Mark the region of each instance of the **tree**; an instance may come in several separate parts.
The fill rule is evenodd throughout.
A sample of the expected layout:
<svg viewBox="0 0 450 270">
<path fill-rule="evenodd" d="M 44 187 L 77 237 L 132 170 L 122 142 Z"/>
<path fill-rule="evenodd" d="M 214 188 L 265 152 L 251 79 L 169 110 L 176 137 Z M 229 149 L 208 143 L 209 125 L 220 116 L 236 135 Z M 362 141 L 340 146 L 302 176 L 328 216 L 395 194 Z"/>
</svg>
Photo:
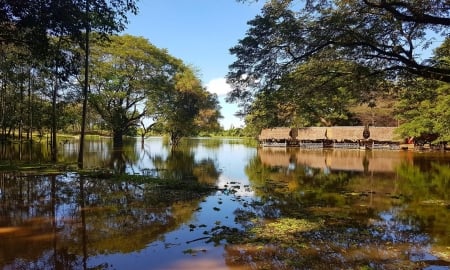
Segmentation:
<svg viewBox="0 0 450 270">
<path fill-rule="evenodd" d="M 172 79 L 176 74 L 180 61 L 172 57 L 164 50 L 158 49 L 143 38 L 127 35 L 122 36 L 112 36 L 109 43 L 95 44 L 92 49 L 92 64 L 91 93 L 89 97 L 90 103 L 106 123 L 113 133 L 113 143 L 115 147 L 122 147 L 122 138 L 130 129 L 139 125 L 141 119 L 147 115 L 146 101 L 151 92 L 161 92 L 167 81 Z"/>
<path fill-rule="evenodd" d="M 46 109 L 48 93 L 48 82 L 49 78 L 45 71 L 45 61 L 32 61 L 29 56 L 24 50 L 24 48 L 13 44 L 4 44 L 0 48 L 1 61 L 0 68 L 0 123 L 1 133 L 0 137 L 6 138 L 14 135 L 14 130 L 19 130 L 19 140 L 22 140 L 22 132 L 26 130 L 28 139 L 33 126 L 38 126 L 42 127 L 41 124 L 45 122 L 51 114 L 38 114 Z"/>
<path fill-rule="evenodd" d="M 399 121 L 402 123 L 398 131 L 402 136 L 407 137 L 425 138 L 429 142 L 441 142 L 445 143 L 450 141 L 450 113 L 448 108 L 450 107 L 450 84 L 434 80 L 417 79 L 404 86 L 401 94 L 401 98 L 396 107 Z M 433 60 L 441 66 L 448 66 L 450 57 L 450 39 L 447 38 L 442 45 L 435 49 L 435 55 Z"/>
<path fill-rule="evenodd" d="M 212 94 L 203 89 L 202 93 L 202 97 L 201 102 L 200 109 L 197 115 L 194 119 L 194 126 L 198 127 L 198 131 L 205 132 L 216 132 L 221 129 L 219 121 L 222 117 L 220 113 L 221 108 L 219 104 L 218 98 L 216 94 Z"/>
<path fill-rule="evenodd" d="M 366 0 L 311 0 L 299 10 L 295 9 L 300 1 L 288 0 L 271 0 L 266 3 L 261 14 L 249 22 L 250 27 L 245 38 L 229 51 L 238 58 L 230 67 L 228 78 L 234 89 L 230 96 L 230 100 L 240 99 L 245 100 L 251 97 L 250 89 L 260 90 L 269 85 L 276 85 L 280 77 L 290 73 L 307 60 L 323 51 L 334 50 L 336 53 L 326 55 L 332 59 L 353 61 L 372 70 L 374 74 L 384 74 L 389 78 L 394 79 L 401 75 L 410 75 L 450 82 L 450 67 L 441 65 L 432 59 L 421 59 L 423 50 L 427 49 L 434 43 L 431 34 L 445 36 L 448 32 L 448 16 L 450 8 L 444 1 L 402 1 Z"/>
<path fill-rule="evenodd" d="M 149 110 L 148 115 L 152 117 L 156 123 L 155 124 L 161 131 L 169 134 L 173 146 L 177 146 L 182 137 L 195 135 L 202 130 L 210 130 L 219 129 L 218 119 L 221 117 L 219 112 L 220 108 L 218 104 L 217 96 L 209 93 L 202 87 L 201 82 L 196 76 L 193 70 L 186 66 L 181 66 L 172 81 L 168 81 L 163 91 L 152 91 L 147 104 Z"/>
<path fill-rule="evenodd" d="M 81 38 L 81 44 L 83 44 L 84 52 L 84 80 L 82 94 L 83 101 L 82 110 L 82 115 L 79 152 L 78 157 L 78 167 L 83 168 L 84 143 L 85 129 L 86 124 L 89 78 L 90 36 L 91 32 L 97 33 L 102 37 L 119 32 L 124 29 L 125 25 L 127 22 L 127 14 L 130 12 L 136 14 L 137 12 L 137 8 L 135 4 L 137 0 L 111 0 L 107 1 L 103 0 L 80 0 L 82 5 L 84 8 L 84 16 L 82 21 L 82 25 L 84 30 L 84 37 Z"/>
<path fill-rule="evenodd" d="M 83 44 L 86 27 L 86 22 L 89 22 L 90 30 L 104 35 L 111 34 L 122 31 L 127 23 L 127 16 L 137 12 L 136 0 L 23 0 L 19 1 L 15 0 L 1 0 L 0 5 L 0 42 L 7 44 L 14 44 L 30 50 L 34 57 L 45 56 L 51 46 L 50 41 L 52 37 L 62 35 L 73 41 Z M 88 16 L 90 20 L 86 20 Z"/>
<path fill-rule="evenodd" d="M 322 53 L 317 56 L 312 57 L 306 62 L 300 65 L 292 72 L 281 77 L 277 82 L 276 86 L 267 86 L 256 94 L 254 99 L 249 105 L 245 106 L 242 115 L 246 115 L 245 121 L 255 134 L 259 134 L 260 130 L 264 128 L 283 126 L 297 127 L 308 126 L 321 126 L 362 124 L 360 120 L 355 118 L 350 109 L 354 106 L 359 104 L 368 103 L 381 93 L 381 89 L 387 89 L 388 84 L 382 78 L 372 75 L 370 69 L 350 61 L 338 60 L 327 60 Z"/>
<path fill-rule="evenodd" d="M 58 116 L 63 113 L 57 110 L 58 104 L 58 99 L 61 95 L 60 92 L 65 88 L 67 88 L 68 82 L 74 75 L 78 74 L 80 68 L 78 64 L 80 55 L 76 51 L 70 50 L 71 46 L 71 42 L 66 39 L 66 37 L 55 33 L 55 37 L 51 41 L 49 50 L 51 50 L 49 54 L 45 59 L 45 63 L 42 67 L 45 71 L 47 73 L 49 84 L 52 108 L 51 117 L 52 121 L 51 130 L 51 139 L 52 161 L 57 162 L 57 146 Z"/>
<path fill-rule="evenodd" d="M 399 101 L 396 107 L 398 118 L 401 124 L 397 132 L 403 137 L 415 137 L 417 141 L 439 143 L 444 143 L 450 141 L 450 113 L 448 108 L 450 107 L 450 85 L 446 83 L 431 81 L 418 80 L 416 83 L 411 85 L 402 92 L 401 101 Z"/>
<path fill-rule="evenodd" d="M 89 68 L 89 37 L 91 32 L 97 33 L 103 38 L 123 30 L 127 22 L 127 15 L 137 13 L 136 0 L 26 0 L 22 1 L 10 0 L 2 0 L 0 4 L 0 43 L 5 44 L 13 44 L 28 50 L 32 58 L 39 59 L 45 58 L 52 53 L 51 38 L 56 37 L 63 37 L 69 41 L 83 48 L 84 56 L 85 75 L 82 92 L 83 100 L 82 121 L 81 125 L 80 148 L 78 159 L 79 166 L 82 168 L 85 125 L 86 121 Z"/>
<path fill-rule="evenodd" d="M 257 135 L 265 128 L 287 126 L 293 126 L 296 110 L 295 104 L 287 97 L 286 99 L 287 91 L 277 91 L 273 92 L 267 91 L 262 91 L 256 94 L 254 101 L 251 104 L 247 106 L 245 112 L 239 112 L 245 117 L 246 129 L 250 131 L 252 135 Z M 285 102 L 279 102 L 279 100 L 283 100 Z"/>
</svg>

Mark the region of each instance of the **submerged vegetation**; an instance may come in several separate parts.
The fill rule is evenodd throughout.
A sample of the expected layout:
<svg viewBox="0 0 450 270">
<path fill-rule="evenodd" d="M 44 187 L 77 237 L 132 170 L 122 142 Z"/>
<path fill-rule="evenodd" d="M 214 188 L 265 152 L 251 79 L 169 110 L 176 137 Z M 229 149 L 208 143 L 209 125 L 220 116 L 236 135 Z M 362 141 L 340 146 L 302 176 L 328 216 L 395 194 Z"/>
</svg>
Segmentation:
<svg viewBox="0 0 450 270">
<path fill-rule="evenodd" d="M 91 146 L 97 158 L 87 155 L 93 167 L 79 171 L 74 163 L 63 166 L 26 162 L 9 167 L 8 163 L 0 169 L 0 235 L 1 267 L 26 268 L 36 263 L 53 269 L 56 263 L 64 263 L 68 269 L 77 269 L 84 259 L 90 267 L 108 268 L 97 263 L 101 260 L 121 269 L 115 257 L 131 266 L 135 260 L 144 263 L 133 268 L 140 269 L 156 254 L 164 254 L 172 259 L 193 260 L 221 254 L 214 259 L 230 267 L 247 267 L 251 269 L 328 269 L 331 265 L 338 269 L 411 269 L 450 265 L 449 249 L 450 245 L 449 206 L 448 157 L 443 153 L 333 151 L 327 152 L 292 149 L 261 151 L 232 139 L 217 140 L 200 138 L 183 141 L 177 150 L 165 145 L 162 138 L 150 138 L 141 145 L 139 140 L 131 141 L 122 152 L 113 152 L 106 159 L 102 154 L 112 149 L 110 141 L 97 141 Z M 352 170 L 335 169 L 333 161 L 354 165 Z M 330 167 L 315 167 L 302 162 L 316 161 L 324 165 L 323 160 L 327 160 Z M 159 261 L 162 270 L 169 268 L 170 261 Z M 48 253 L 55 254 L 55 259 L 48 260 Z M 97 164 L 108 164 L 109 168 L 103 168 Z M 70 156 L 70 151 L 63 153 Z"/>
</svg>

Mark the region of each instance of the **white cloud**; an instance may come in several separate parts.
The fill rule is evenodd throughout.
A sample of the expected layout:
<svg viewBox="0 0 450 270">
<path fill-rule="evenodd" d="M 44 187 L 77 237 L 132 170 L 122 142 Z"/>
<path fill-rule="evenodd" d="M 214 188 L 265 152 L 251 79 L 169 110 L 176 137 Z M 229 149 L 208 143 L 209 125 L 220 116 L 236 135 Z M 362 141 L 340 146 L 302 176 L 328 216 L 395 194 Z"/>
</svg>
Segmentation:
<svg viewBox="0 0 450 270">
<path fill-rule="evenodd" d="M 206 87 L 209 92 L 217 94 L 219 96 L 223 96 L 225 95 L 232 90 L 230 85 L 226 83 L 226 79 L 224 78 L 217 78 L 209 81 L 206 85 Z"/>
</svg>

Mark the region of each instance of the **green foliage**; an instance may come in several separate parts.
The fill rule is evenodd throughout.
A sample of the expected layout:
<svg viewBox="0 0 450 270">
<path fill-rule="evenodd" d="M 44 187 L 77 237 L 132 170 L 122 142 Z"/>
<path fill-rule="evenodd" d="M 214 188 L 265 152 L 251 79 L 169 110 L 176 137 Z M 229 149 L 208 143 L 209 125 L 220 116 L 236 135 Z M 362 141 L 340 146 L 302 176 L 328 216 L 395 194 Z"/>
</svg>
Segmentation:
<svg viewBox="0 0 450 270">
<path fill-rule="evenodd" d="M 445 83 L 440 83 L 423 81 L 419 81 L 404 91 L 403 96 L 396 106 L 399 119 L 402 123 L 398 130 L 399 134 L 405 137 L 426 137 L 430 135 L 436 135 L 433 142 L 446 142 L 450 141 L 450 110 L 450 85 Z"/>
<path fill-rule="evenodd" d="M 0 31 L 0 40 L 2 44 L 16 48 L 16 50 L 12 55 L 21 59 L 20 73 L 28 74 L 27 84 L 23 78 L 19 86 L 15 80 L 16 87 L 21 89 L 20 103 L 25 104 L 23 91 L 28 88 L 28 98 L 37 89 L 41 90 L 51 103 L 50 118 L 48 125 L 51 130 L 51 139 L 52 159 L 56 162 L 57 150 L 57 131 L 69 125 L 75 125 L 67 121 L 67 117 L 60 117 L 60 112 L 65 111 L 60 102 L 62 96 L 68 102 L 74 101 L 62 95 L 64 95 L 74 89 L 69 83 L 77 82 L 74 77 L 81 70 L 81 57 L 83 52 L 88 66 L 89 54 L 89 39 L 90 33 L 94 32 L 103 39 L 112 34 L 122 31 L 127 21 L 127 16 L 137 12 L 136 1 L 132 0 L 60 0 L 12 1 L 8 0 L 1 3 L 0 12 L 0 23 L 2 27 Z M 24 106 L 12 115 L 19 117 L 8 123 L 0 118 L 0 126 L 4 136 L 7 128 L 14 130 L 17 126 L 21 137 L 25 121 L 25 111 Z M 87 79 L 90 75 L 86 73 L 83 94 L 84 99 L 82 112 L 80 164 L 82 164 L 83 146 L 86 117 Z M 28 102 L 27 137 L 34 128 L 32 103 L 29 98 Z M 34 86 L 34 77 L 38 77 L 41 87 Z M 0 95 L 2 116 L 5 112 L 3 106 L 4 100 Z"/>
<path fill-rule="evenodd" d="M 228 129 L 219 131 L 215 133 L 215 135 L 227 137 L 243 137 L 247 136 L 243 128 L 237 128 L 232 126 Z"/>
<path fill-rule="evenodd" d="M 231 49 L 231 53 L 236 55 L 237 59 L 230 67 L 229 78 L 235 88 L 234 97 L 246 98 L 245 88 L 271 84 L 281 76 L 290 72 L 313 56 L 329 50 L 336 52 L 336 54 L 322 55 L 328 59 L 347 59 L 381 72 L 387 72 L 391 78 L 403 73 L 418 75 L 427 78 L 433 78 L 444 81 L 450 82 L 448 66 L 438 66 L 435 61 L 421 61 L 421 50 L 429 48 L 432 44 L 431 34 L 445 37 L 449 21 L 448 17 L 449 7 L 441 2 L 406 1 L 392 2 L 388 1 L 328 0 L 310 0 L 306 5 L 296 0 L 266 1 L 261 14 L 249 22 L 250 27 L 245 38 L 239 41 L 239 44 Z"/>
<path fill-rule="evenodd" d="M 240 101 L 242 108 L 241 114 L 246 116 L 246 122 L 256 135 L 262 127 L 290 126 L 343 125 L 368 124 L 368 116 L 357 120 L 350 109 L 365 103 L 375 112 L 376 103 L 389 89 L 390 99 L 394 99 L 392 90 L 404 85 L 408 92 L 416 93 L 415 97 L 404 92 L 398 109 L 402 125 L 402 134 L 417 136 L 425 134 L 438 134 L 438 141 L 448 141 L 448 91 L 441 89 L 436 92 L 428 90 L 424 97 L 411 83 L 411 79 L 418 78 L 433 81 L 450 82 L 448 59 L 448 40 L 428 59 L 421 59 L 423 50 L 428 50 L 433 43 L 434 36 L 439 35 L 444 38 L 450 22 L 447 15 L 449 7 L 440 2 L 406 1 L 371 1 L 311 0 L 304 4 L 294 0 L 266 1 L 261 13 L 249 22 L 250 27 L 246 35 L 230 51 L 238 58 L 231 66 L 227 79 L 234 89 L 228 97 L 228 101 Z"/>
<path fill-rule="evenodd" d="M 136 0 L 56 0 L 47 1 L 41 0 L 27 0 L 23 1 L 9 0 L 1 2 L 1 23 L 3 26 L 0 31 L 2 43 L 13 44 L 17 45 L 31 52 L 34 58 L 45 58 L 52 48 L 50 40 L 55 36 L 65 36 L 75 43 L 81 42 L 84 38 L 84 33 L 86 26 L 86 21 L 89 20 L 89 27 L 92 32 L 96 32 L 106 35 L 116 33 L 124 30 L 128 15 L 137 13 Z M 86 7 L 88 7 L 88 16 L 86 13 Z"/>
<path fill-rule="evenodd" d="M 148 115 L 146 104 L 148 97 L 152 97 L 153 92 L 163 91 L 162 85 L 173 79 L 181 61 L 172 57 L 164 50 L 158 49 L 143 38 L 125 35 L 123 36 L 111 36 L 109 44 L 97 43 L 92 48 L 92 70 L 90 103 L 95 109 L 109 128 L 114 133 L 115 145 L 121 145 L 122 135 L 128 134 L 134 130 L 144 116 Z"/>
<path fill-rule="evenodd" d="M 202 87 L 201 82 L 191 68 L 180 64 L 177 68 L 176 72 L 170 79 L 162 83 L 162 87 L 158 89 L 152 89 L 147 100 L 148 116 L 152 117 L 156 123 L 156 127 L 159 131 L 170 134 L 171 143 L 177 146 L 182 137 L 194 135 L 201 131 L 214 131 L 219 129 L 219 125 L 218 120 L 221 116 L 219 112 L 220 108 L 216 95 L 211 94 Z"/>
<path fill-rule="evenodd" d="M 329 62 L 314 58 L 302 65 L 279 81 L 279 86 L 275 89 L 268 88 L 257 93 L 254 100 L 247 108 L 246 124 L 250 126 L 258 133 L 262 128 L 284 126 L 292 127 L 311 126 L 352 125 L 361 123 L 351 115 L 350 108 L 360 103 L 369 102 L 376 91 L 380 91 L 381 84 L 376 82 L 376 78 L 370 75 L 370 70 L 351 62 L 339 61 L 333 61 Z"/>
<path fill-rule="evenodd" d="M 303 219 L 285 218 L 280 218 L 273 222 L 268 223 L 253 227 L 248 233 L 253 234 L 256 239 L 259 239 L 267 243 L 282 242 L 286 243 L 295 239 L 297 234 L 301 232 L 316 230 L 323 226 L 323 222 L 315 222 L 308 220 Z"/>
</svg>

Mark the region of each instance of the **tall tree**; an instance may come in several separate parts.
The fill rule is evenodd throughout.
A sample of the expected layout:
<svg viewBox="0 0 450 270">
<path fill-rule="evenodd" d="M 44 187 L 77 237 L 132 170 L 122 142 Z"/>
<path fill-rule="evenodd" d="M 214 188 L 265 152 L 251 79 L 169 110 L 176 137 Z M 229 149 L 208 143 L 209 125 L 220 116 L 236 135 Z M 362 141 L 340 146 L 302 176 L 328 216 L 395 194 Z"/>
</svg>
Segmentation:
<svg viewBox="0 0 450 270">
<path fill-rule="evenodd" d="M 328 60 L 326 56 L 321 58 L 322 53 L 310 58 L 307 62 L 300 65 L 293 71 L 277 80 L 275 85 L 268 85 L 257 93 L 252 101 L 245 105 L 240 113 L 245 116 L 246 125 L 253 133 L 258 134 L 262 128 L 284 126 L 288 127 L 346 125 L 362 124 L 360 120 L 356 119 L 349 110 L 355 105 L 369 103 L 381 94 L 381 90 L 387 88 L 388 84 L 381 77 L 373 75 L 370 69 L 353 62 L 342 60 Z"/>
<path fill-rule="evenodd" d="M 34 56 L 45 56 L 48 52 L 48 48 L 51 47 L 50 40 L 56 34 L 58 36 L 62 34 L 77 42 L 84 43 L 86 24 L 88 21 L 91 30 L 105 35 L 119 32 L 124 30 L 127 20 L 127 16 L 137 12 L 136 0 L 23 0 L 19 1 L 15 0 L 2 0 L 0 3 L 0 42 L 7 44 L 15 44 L 30 49 Z"/>
<path fill-rule="evenodd" d="M 202 99 L 199 112 L 198 113 L 194 120 L 194 125 L 199 128 L 197 132 L 216 132 L 221 129 L 219 121 L 222 117 L 220 113 L 221 106 L 220 105 L 216 94 L 212 94 L 206 91 L 202 91 Z"/>
<path fill-rule="evenodd" d="M 171 142 L 173 146 L 177 146 L 182 137 L 195 135 L 202 130 L 213 130 L 219 128 L 218 120 L 221 116 L 219 112 L 220 108 L 217 100 L 217 96 L 209 93 L 204 89 L 192 68 L 185 66 L 181 66 L 177 73 L 165 88 L 164 91 L 152 91 L 147 103 L 148 109 L 148 115 L 154 119 L 156 127 L 170 135 Z"/>
<path fill-rule="evenodd" d="M 399 120 L 401 124 L 398 131 L 403 137 L 411 136 L 434 142 L 450 142 L 450 84 L 433 80 L 427 80 L 420 79 L 410 82 L 402 88 L 401 98 L 396 107 Z M 436 47 L 434 61 L 442 66 L 448 66 L 450 57 L 450 38 L 447 38 L 442 45 L 437 48 Z"/>
<path fill-rule="evenodd" d="M 448 32 L 448 18 L 450 7 L 445 1 L 402 1 L 366 0 L 310 0 L 304 5 L 295 0 L 269 0 L 259 15 L 249 22 L 250 27 L 246 36 L 230 51 L 238 58 L 230 67 L 228 78 L 234 89 L 230 98 L 249 99 L 248 88 L 261 89 L 266 85 L 275 84 L 280 77 L 291 72 L 310 58 L 325 50 L 333 50 L 338 53 L 327 55 L 333 59 L 349 60 L 370 68 L 376 73 L 384 73 L 391 78 L 407 74 L 450 82 L 450 67 L 439 65 L 432 59 L 422 59 L 422 52 L 430 47 L 435 40 L 433 36 L 445 36 Z"/>
<path fill-rule="evenodd" d="M 0 40 L 2 44 L 14 44 L 29 50 L 34 58 L 44 58 L 51 53 L 51 40 L 53 36 L 64 37 L 83 48 L 85 55 L 85 79 L 82 94 L 83 98 L 83 109 L 79 156 L 78 163 L 82 167 L 83 156 L 84 136 L 86 117 L 89 71 L 88 67 L 89 59 L 89 37 L 91 32 L 99 33 L 103 37 L 122 31 L 125 27 L 128 15 L 137 12 L 136 0 L 25 0 L 21 1 L 13 0 L 1 0 L 0 5 Z"/>
<path fill-rule="evenodd" d="M 130 129 L 139 125 L 141 119 L 147 115 L 146 101 L 151 92 L 162 92 L 163 86 L 175 76 L 178 68 L 182 64 L 179 60 L 172 57 L 164 50 L 158 49 L 143 38 L 127 35 L 122 36 L 112 36 L 109 43 L 96 44 L 92 48 L 92 63 L 90 103 L 104 120 L 113 133 L 113 143 L 116 148 L 123 145 L 122 138 Z"/>
<path fill-rule="evenodd" d="M 86 125 L 87 107 L 89 80 L 90 73 L 89 72 L 90 40 L 90 36 L 91 32 L 98 33 L 100 37 L 105 37 L 123 30 L 127 21 L 127 16 L 129 12 L 133 13 L 137 13 L 136 0 L 77 0 L 75 1 L 82 1 L 79 3 L 84 11 L 84 16 L 82 22 L 82 29 L 84 29 L 84 39 L 82 34 L 81 40 L 82 48 L 84 48 L 84 80 L 82 94 L 83 100 L 80 139 L 80 145 L 78 157 L 78 165 L 81 169 L 83 167 L 84 145 L 85 129 Z"/>
<path fill-rule="evenodd" d="M 79 54 L 70 49 L 71 43 L 65 36 L 58 36 L 55 32 L 55 36 L 51 41 L 51 53 L 46 58 L 46 62 L 45 67 L 50 77 L 51 99 L 52 109 L 51 117 L 52 121 L 51 130 L 51 143 L 52 161 L 57 162 L 57 156 L 58 146 L 57 141 L 58 119 L 62 112 L 57 110 L 58 105 L 57 103 L 61 91 L 68 83 L 72 76 L 77 74 L 80 68 L 78 65 Z"/>
</svg>

